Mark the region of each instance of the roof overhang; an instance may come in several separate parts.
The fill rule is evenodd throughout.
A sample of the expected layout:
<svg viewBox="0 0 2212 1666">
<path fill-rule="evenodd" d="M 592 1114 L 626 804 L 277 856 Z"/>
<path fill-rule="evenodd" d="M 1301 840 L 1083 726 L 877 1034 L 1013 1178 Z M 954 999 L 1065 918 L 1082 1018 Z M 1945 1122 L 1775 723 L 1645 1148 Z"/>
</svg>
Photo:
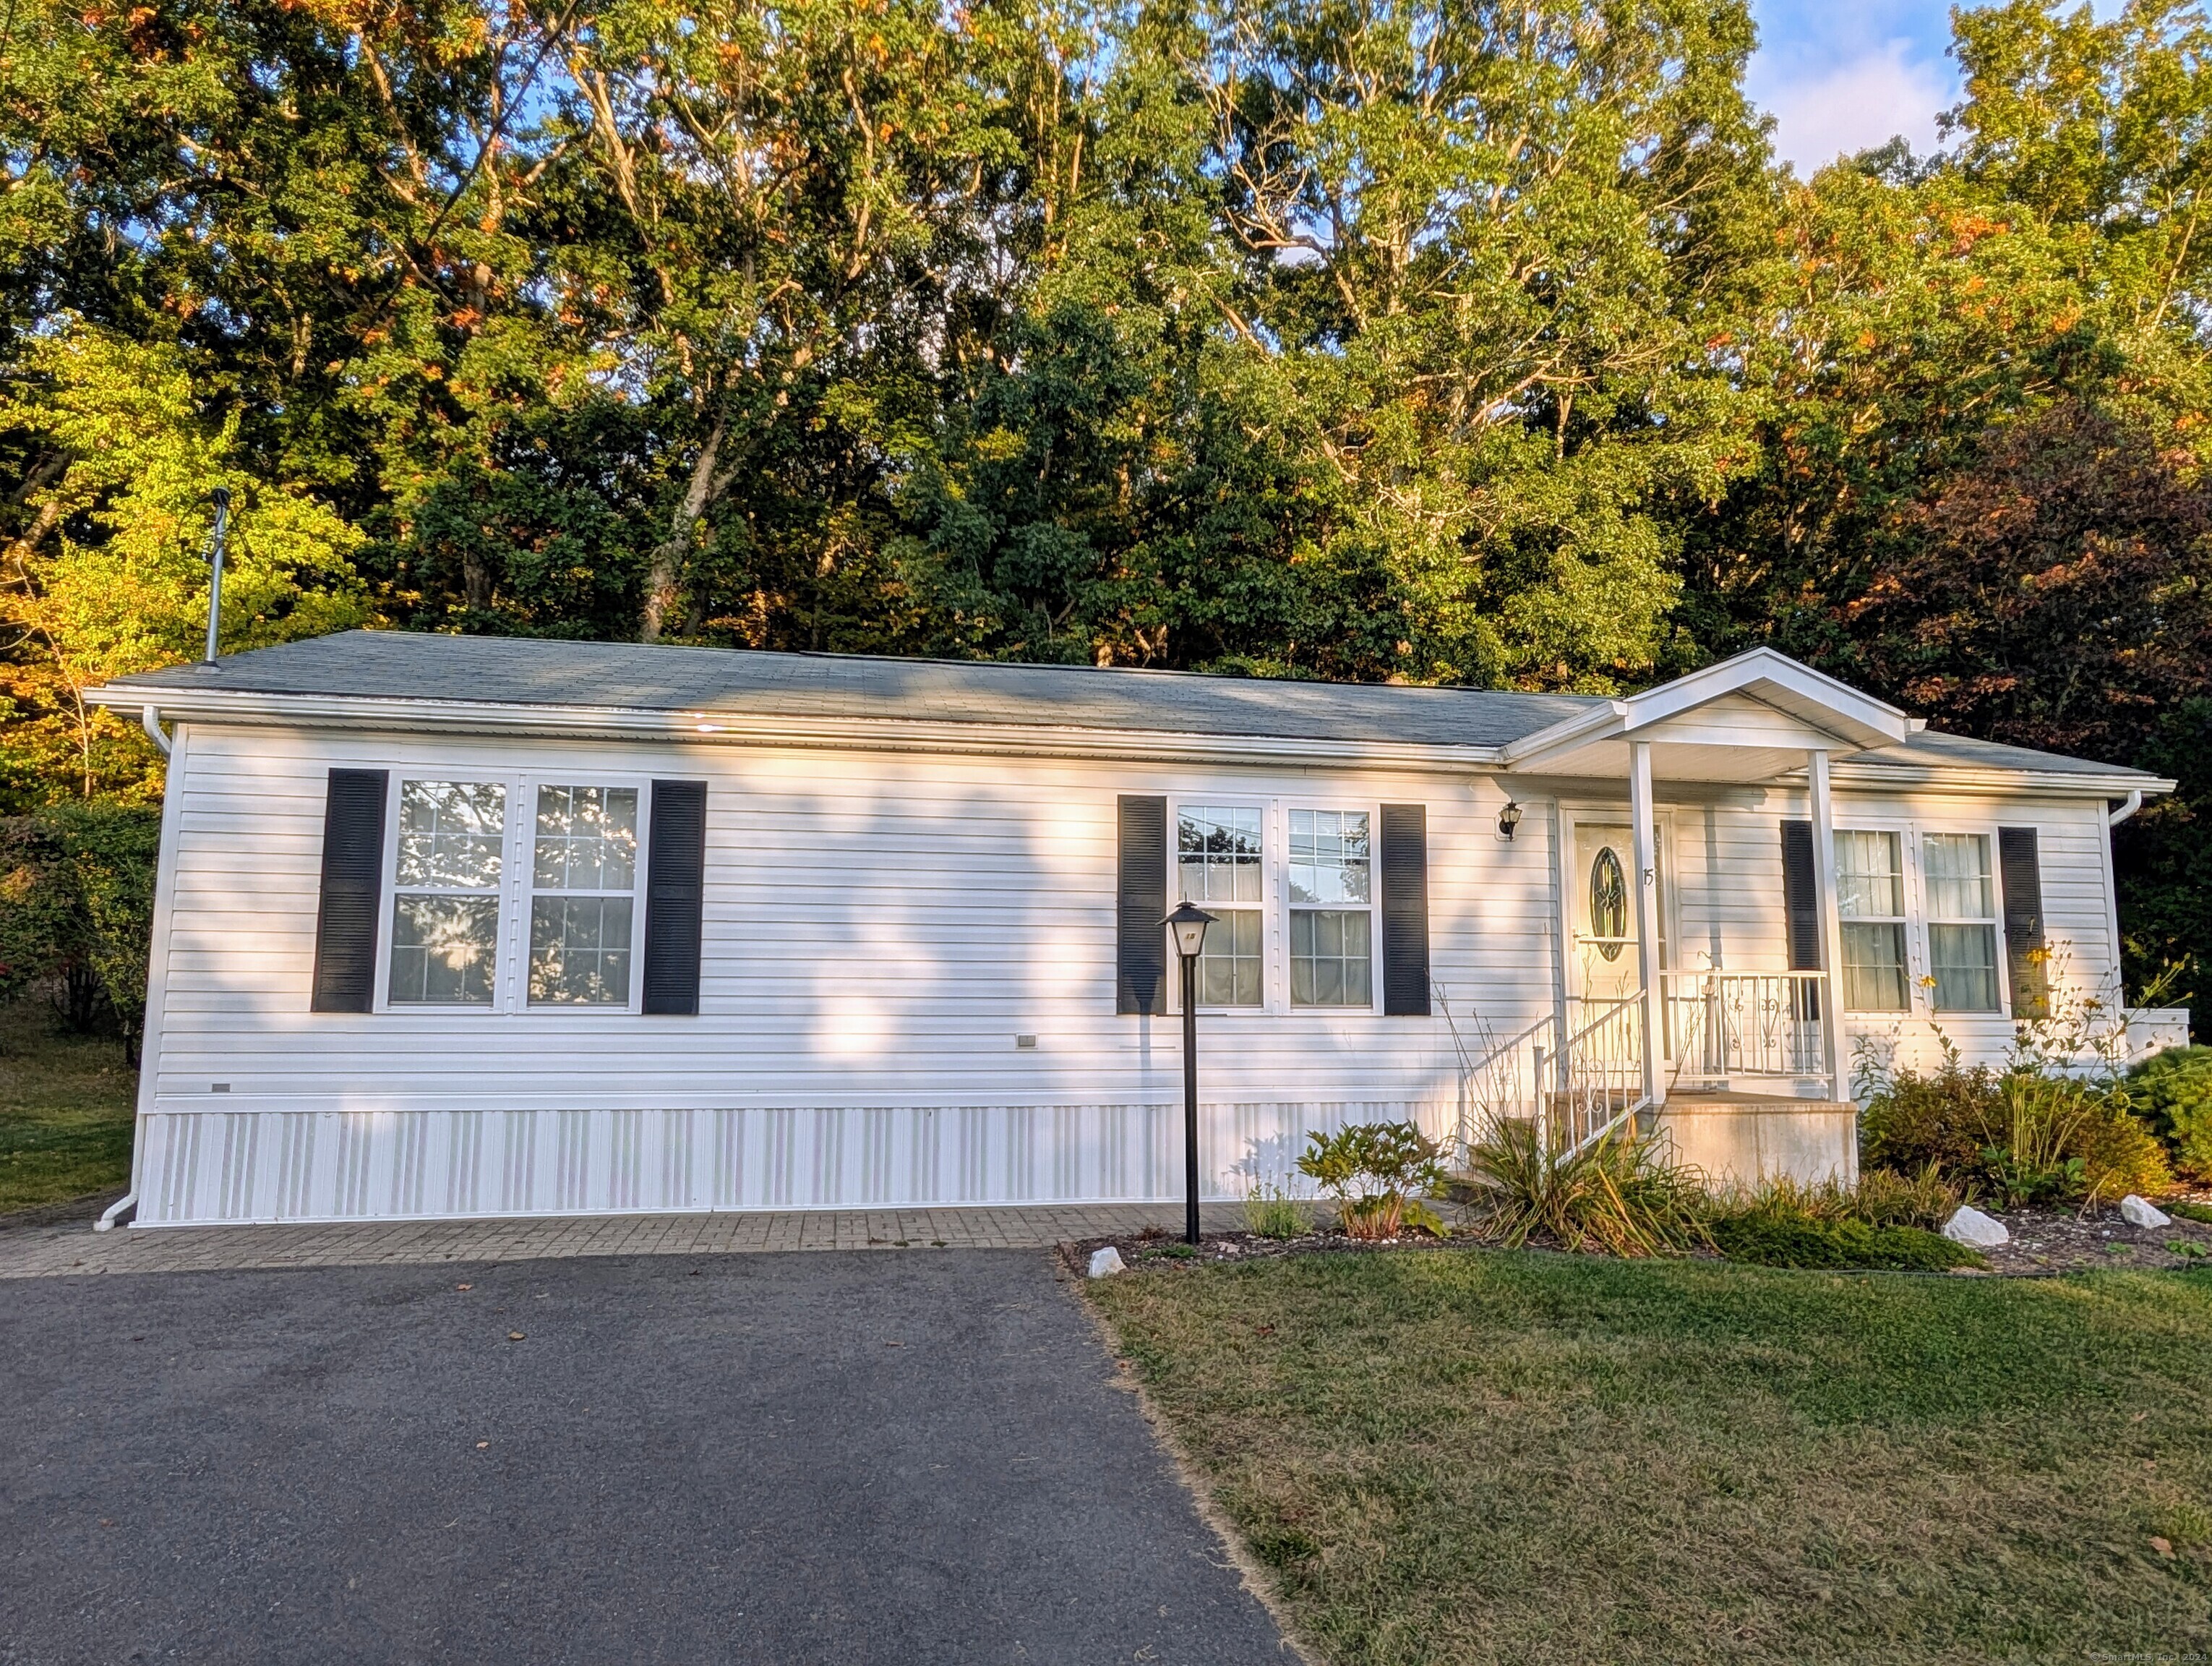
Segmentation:
<svg viewBox="0 0 2212 1666">
<path fill-rule="evenodd" d="M 161 718 L 192 724 L 431 734 L 501 735 L 876 752 L 1086 758 L 1165 763 L 1316 764 L 1444 772 L 1498 767 L 1500 751 L 1495 746 L 1200 733 L 994 722 L 653 709 L 131 686 L 126 679 L 86 691 L 89 702 L 128 713 L 154 708 Z"/>
<path fill-rule="evenodd" d="M 611 741 L 897 753 L 1080 758 L 1178 763 L 1317 766 L 1443 773 L 1503 771 L 1545 778 L 1626 781 L 1630 745 L 1649 740 L 1659 780 L 1719 785 L 1786 782 L 1801 773 L 1812 750 L 1831 754 L 1838 785 L 1924 786 L 1981 792 L 2044 791 L 2083 796 L 2171 792 L 2173 783 L 2131 770 L 2063 771 L 1974 766 L 1948 759 L 1852 758 L 1899 745 L 1923 726 L 1895 709 L 1783 656 L 1762 648 L 1638 696 L 1606 702 L 1506 746 L 1228 734 L 944 720 L 700 711 L 181 687 L 119 680 L 86 692 L 90 703 L 134 714 L 150 708 L 164 719 L 191 724 L 403 734 L 501 735 Z"/>
<path fill-rule="evenodd" d="M 1517 773 L 1623 778 L 1628 772 L 1632 745 L 1650 745 L 1655 778 L 1713 782 L 1764 782 L 1802 767 L 1815 751 L 1838 757 L 1903 743 L 1923 725 L 1895 708 L 1767 648 L 1758 648 L 1638 695 L 1613 701 L 1503 747 L 1502 761 Z"/>
</svg>

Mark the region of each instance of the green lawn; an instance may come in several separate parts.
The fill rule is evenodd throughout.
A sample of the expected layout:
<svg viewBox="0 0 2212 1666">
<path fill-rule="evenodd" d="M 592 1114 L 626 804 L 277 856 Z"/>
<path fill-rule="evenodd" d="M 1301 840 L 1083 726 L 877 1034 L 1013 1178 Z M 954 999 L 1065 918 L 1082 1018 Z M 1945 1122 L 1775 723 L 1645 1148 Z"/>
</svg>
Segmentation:
<svg viewBox="0 0 2212 1666">
<path fill-rule="evenodd" d="M 1152 1269 L 1087 1286 L 1218 1502 L 1270 1572 L 1300 1632 L 1334 1663 L 2203 1659 L 2212 1652 L 2212 1274 L 2105 1274 L 2047 1280 L 1789 1273 L 1705 1262 L 1642 1263 L 1529 1253 L 1300 1256 L 1245 1266 Z"/>
<path fill-rule="evenodd" d="M 112 1038 L 82 1039 L 56 1033 L 50 1013 L 33 1000 L 0 1010 L 0 1213 L 120 1188 L 128 1181 L 137 1072 L 125 1065 L 121 1043 Z"/>
</svg>

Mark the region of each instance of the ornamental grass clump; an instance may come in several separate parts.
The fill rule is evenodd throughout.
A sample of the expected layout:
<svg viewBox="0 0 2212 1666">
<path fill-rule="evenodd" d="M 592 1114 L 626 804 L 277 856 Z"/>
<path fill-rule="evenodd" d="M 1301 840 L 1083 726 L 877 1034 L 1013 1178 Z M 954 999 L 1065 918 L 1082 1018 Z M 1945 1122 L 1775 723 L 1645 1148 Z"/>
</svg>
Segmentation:
<svg viewBox="0 0 2212 1666">
<path fill-rule="evenodd" d="M 1706 1241 L 1701 1218 L 1705 1202 L 1700 1176 L 1670 1161 L 1656 1144 L 1620 1129 L 1578 1147 L 1565 1147 L 1547 1138 L 1532 1120 L 1504 1120 L 1470 1151 L 1468 1168 L 1485 1235 L 1511 1248 L 1545 1239 L 1568 1250 L 1638 1257 L 1686 1253 Z"/>
<path fill-rule="evenodd" d="M 1442 1194 L 1444 1175 L 1440 1148 L 1411 1122 L 1352 1125 L 1330 1134 L 1310 1133 L 1308 1150 L 1297 1161 L 1298 1170 L 1318 1183 L 1326 1195 L 1337 1201 L 1340 1222 L 1347 1235 L 1360 1240 L 1393 1239 L 1408 1229 L 1441 1237 L 1448 1234 L 1443 1220 L 1422 1201 Z"/>
<path fill-rule="evenodd" d="M 2129 1091 L 2120 1085 L 2026 1070 L 1997 1073 L 1985 1067 L 1964 1067 L 1953 1061 L 1929 1076 L 1902 1071 L 1870 1099 L 1862 1126 L 1863 1154 L 1867 1169 L 1940 1177 L 1969 1197 L 2006 1207 L 2040 1205 L 2087 1207 L 2112 1204 L 2131 1192 L 2153 1196 L 2170 1188 L 2172 1177 L 2160 1145 L 2143 1120 L 2130 1113 Z"/>
<path fill-rule="evenodd" d="M 1280 1188 L 1263 1183 L 1249 1192 L 1243 1205 L 1247 1227 L 1256 1237 L 1279 1240 L 1297 1237 L 1310 1231 L 1311 1225 L 1305 1205 L 1285 1193 Z"/>
</svg>

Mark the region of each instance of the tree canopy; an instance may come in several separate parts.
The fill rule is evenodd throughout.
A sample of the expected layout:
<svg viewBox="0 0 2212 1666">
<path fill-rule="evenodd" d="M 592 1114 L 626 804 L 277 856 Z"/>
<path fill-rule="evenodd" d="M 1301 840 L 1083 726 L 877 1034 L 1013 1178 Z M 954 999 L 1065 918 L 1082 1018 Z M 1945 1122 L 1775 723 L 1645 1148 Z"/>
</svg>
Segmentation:
<svg viewBox="0 0 2212 1666">
<path fill-rule="evenodd" d="M 0 47 L 0 516 L 14 639 L 0 666 L 0 810 L 158 793 L 151 748 L 77 697 L 100 678 L 187 655 L 204 624 L 210 489 L 236 497 L 225 640 L 237 648 L 354 624 L 1610 691 L 1768 641 L 1960 731 L 2191 773 L 2183 793 L 2130 823 L 2121 854 L 2133 976 L 2212 953 L 2200 885 L 2212 854 L 2200 763 L 2212 697 L 2212 375 L 2208 375 L 2212 25 L 2175 0 L 2132 0 L 2112 19 L 2023 0 L 1955 15 L 1965 91 L 1933 155 L 1895 143 L 1801 178 L 1778 163 L 1741 82 L 1755 35 L 1744 0 L 1166 0 L 1145 8 L 1043 0 L 15 0 Z"/>
</svg>

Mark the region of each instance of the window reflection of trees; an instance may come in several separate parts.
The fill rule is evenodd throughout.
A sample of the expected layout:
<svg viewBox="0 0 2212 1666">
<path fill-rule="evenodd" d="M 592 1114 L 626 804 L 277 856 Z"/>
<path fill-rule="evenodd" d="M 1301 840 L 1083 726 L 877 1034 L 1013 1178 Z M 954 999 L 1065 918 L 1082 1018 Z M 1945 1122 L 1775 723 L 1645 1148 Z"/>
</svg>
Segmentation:
<svg viewBox="0 0 2212 1666">
<path fill-rule="evenodd" d="M 401 886 L 428 890 L 496 888 L 501 873 L 507 792 L 503 784 L 415 781 L 402 782 L 397 883 Z"/>
</svg>

